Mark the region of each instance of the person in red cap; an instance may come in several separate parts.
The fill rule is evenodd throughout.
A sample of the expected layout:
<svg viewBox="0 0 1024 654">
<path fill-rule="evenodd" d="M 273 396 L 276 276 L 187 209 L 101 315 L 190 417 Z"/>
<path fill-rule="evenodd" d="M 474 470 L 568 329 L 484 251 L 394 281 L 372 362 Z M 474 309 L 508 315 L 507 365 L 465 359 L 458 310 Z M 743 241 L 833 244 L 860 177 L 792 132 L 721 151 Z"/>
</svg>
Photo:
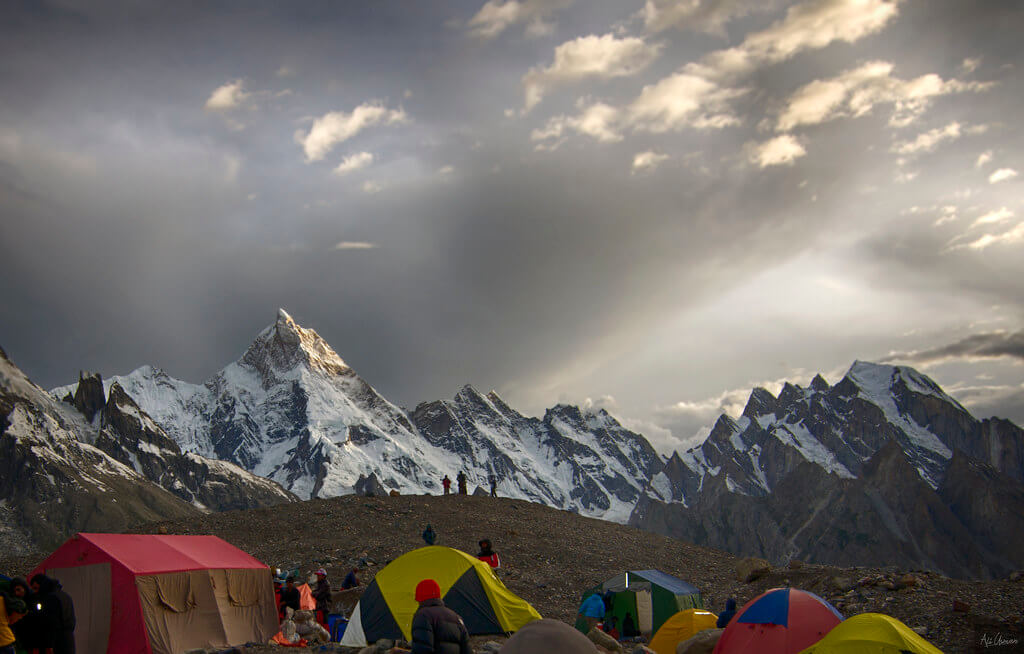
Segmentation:
<svg viewBox="0 0 1024 654">
<path fill-rule="evenodd" d="M 445 606 L 442 600 L 438 583 L 432 579 L 425 579 L 418 583 L 415 592 L 415 599 L 420 605 L 413 617 L 412 626 L 412 654 L 472 654 L 468 631 L 462 619 L 453 611 Z"/>
</svg>

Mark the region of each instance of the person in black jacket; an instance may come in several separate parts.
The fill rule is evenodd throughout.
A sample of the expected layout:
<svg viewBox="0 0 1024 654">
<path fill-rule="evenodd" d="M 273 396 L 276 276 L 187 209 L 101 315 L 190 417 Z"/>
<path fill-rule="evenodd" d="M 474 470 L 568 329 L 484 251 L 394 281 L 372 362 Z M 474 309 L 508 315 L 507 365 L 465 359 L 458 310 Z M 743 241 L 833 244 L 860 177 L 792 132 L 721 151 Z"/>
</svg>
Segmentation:
<svg viewBox="0 0 1024 654">
<path fill-rule="evenodd" d="M 718 615 L 716 627 L 719 628 L 725 628 L 734 616 L 736 613 L 736 600 L 733 598 L 729 598 L 726 603 L 726 607 L 724 611 Z"/>
<path fill-rule="evenodd" d="M 29 644 L 29 652 L 35 651 L 44 654 L 56 654 L 55 649 L 59 637 L 63 631 L 62 615 L 63 611 L 60 600 L 55 594 L 56 588 L 55 581 L 41 573 L 32 577 L 30 585 L 34 593 L 31 597 L 30 604 L 30 612 L 33 605 L 37 613 L 34 624 L 35 630 L 34 638 L 35 642 Z"/>
<path fill-rule="evenodd" d="M 296 611 L 300 610 L 300 593 L 298 589 L 294 584 L 295 579 L 294 576 L 289 576 L 286 581 L 286 586 L 280 591 L 280 596 L 281 612 L 284 608 L 289 607 Z"/>
<path fill-rule="evenodd" d="M 469 642 L 468 630 L 460 617 L 453 611 L 445 607 L 440 597 L 440 587 L 434 579 L 424 579 L 416 586 L 415 599 L 421 604 L 413 617 L 412 626 L 412 654 L 473 654 Z"/>
</svg>

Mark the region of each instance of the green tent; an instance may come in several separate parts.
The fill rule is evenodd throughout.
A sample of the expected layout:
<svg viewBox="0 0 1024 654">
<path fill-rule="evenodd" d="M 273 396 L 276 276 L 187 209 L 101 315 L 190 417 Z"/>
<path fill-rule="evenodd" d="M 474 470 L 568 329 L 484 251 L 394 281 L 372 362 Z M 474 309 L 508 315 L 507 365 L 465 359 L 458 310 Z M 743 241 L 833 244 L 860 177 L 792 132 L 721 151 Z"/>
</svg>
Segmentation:
<svg viewBox="0 0 1024 654">
<path fill-rule="evenodd" d="M 581 599 L 585 599 L 595 592 L 603 596 L 611 592 L 611 609 L 605 616 L 614 616 L 620 633 L 626 613 L 630 613 L 639 632 L 653 634 L 666 621 L 679 611 L 692 608 L 703 609 L 703 599 L 698 588 L 680 579 L 657 570 L 640 570 L 623 572 L 584 593 Z M 581 618 L 576 624 L 577 628 L 586 633 L 586 623 Z"/>
</svg>

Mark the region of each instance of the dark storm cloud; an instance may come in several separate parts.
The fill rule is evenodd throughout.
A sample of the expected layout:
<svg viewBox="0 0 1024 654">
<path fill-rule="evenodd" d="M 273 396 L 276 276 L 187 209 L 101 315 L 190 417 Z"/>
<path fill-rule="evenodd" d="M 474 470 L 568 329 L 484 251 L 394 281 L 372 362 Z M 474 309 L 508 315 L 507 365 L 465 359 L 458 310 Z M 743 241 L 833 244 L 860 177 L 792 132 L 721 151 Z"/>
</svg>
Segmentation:
<svg viewBox="0 0 1024 654">
<path fill-rule="evenodd" d="M 894 353 L 884 358 L 885 362 L 902 361 L 917 363 L 932 363 L 956 358 L 977 359 L 1007 357 L 1024 360 L 1024 330 L 1012 333 L 1002 332 L 994 332 L 973 334 L 954 343 L 941 347 L 918 351 Z"/>
<path fill-rule="evenodd" d="M 627 108 L 644 89 L 715 49 L 742 42 L 744 32 L 766 28 L 785 13 L 736 11 L 740 26 L 722 26 L 732 37 L 671 31 L 633 34 L 660 48 L 658 57 L 639 75 L 555 82 L 528 116 L 521 116 L 526 72 L 553 66 L 555 47 L 577 37 L 613 33 L 616 25 L 642 31 L 641 3 L 560 3 L 543 30 L 507 28 L 485 42 L 466 32 L 483 1 L 456 3 L 79 3 L 5 5 L 0 11 L 0 258 L 3 262 L 0 346 L 45 387 L 69 382 L 80 367 L 117 375 L 147 363 L 197 383 L 239 356 L 280 307 L 322 334 L 355 369 L 390 398 L 407 405 L 450 394 L 466 383 L 507 391 L 536 411 L 560 396 L 615 394 L 624 415 L 654 420 L 686 439 L 723 407 L 697 400 L 668 411 L 683 387 L 705 399 L 764 376 L 763 367 L 784 358 L 811 369 L 830 369 L 850 361 L 801 360 L 807 351 L 829 352 L 836 334 L 823 333 L 784 352 L 760 351 L 763 317 L 741 305 L 720 320 L 747 326 L 744 343 L 716 342 L 717 331 L 669 333 L 665 325 L 804 252 L 838 250 L 873 285 L 924 295 L 958 289 L 965 297 L 1020 308 L 1020 264 L 1010 249 L 939 254 L 970 220 L 966 201 L 955 233 L 931 229 L 932 217 L 902 217 L 905 207 L 945 193 L 986 148 L 1001 167 L 1023 150 L 1015 131 L 997 126 L 1019 106 L 1020 90 L 1002 67 L 1016 53 L 1015 12 L 978 7 L 965 19 L 940 18 L 956 3 L 900 3 L 901 16 L 876 37 L 818 50 L 758 69 L 736 83 L 749 90 L 730 105 L 741 123 L 724 129 L 684 129 L 655 133 L 623 126 L 623 140 L 604 144 L 574 132 L 553 152 L 536 152 L 530 133 L 558 115 L 575 116 L 594 101 Z M 1002 82 L 981 101 L 967 94 L 935 100 L 919 123 L 898 134 L 886 126 L 891 106 L 881 105 L 867 116 L 809 127 L 796 134 L 806 154 L 788 165 L 757 169 L 748 159 L 749 148 L 777 136 L 773 122 L 794 90 L 876 58 L 895 61 L 899 80 L 932 73 L 953 80 L 966 57 L 982 58 L 975 78 Z M 370 104 L 405 113 L 407 120 L 369 124 L 336 143 L 321 161 L 307 162 L 301 142 L 317 118 Z M 914 184 L 895 186 L 892 145 L 954 120 L 964 123 L 965 134 L 908 164 L 924 170 Z M 707 355 L 676 346 L 690 341 L 753 352 L 733 376 L 691 369 L 689 360 Z M 621 363 L 655 337 L 675 354 L 657 361 L 670 378 L 624 377 Z M 795 302 L 788 279 L 756 291 L 768 304 Z M 373 162 L 342 177 L 331 173 L 345 158 L 367 152 Z M 657 166 L 631 175 L 634 157 L 643 151 L 662 156 Z M 207 104 L 216 88 L 237 84 L 233 101 Z M 835 309 L 820 303 L 799 308 L 808 322 Z M 339 242 L 365 243 L 375 247 L 335 250 Z M 986 134 L 966 134 L 973 124 L 992 124 Z M 891 299 L 872 316 L 899 310 Z"/>
</svg>

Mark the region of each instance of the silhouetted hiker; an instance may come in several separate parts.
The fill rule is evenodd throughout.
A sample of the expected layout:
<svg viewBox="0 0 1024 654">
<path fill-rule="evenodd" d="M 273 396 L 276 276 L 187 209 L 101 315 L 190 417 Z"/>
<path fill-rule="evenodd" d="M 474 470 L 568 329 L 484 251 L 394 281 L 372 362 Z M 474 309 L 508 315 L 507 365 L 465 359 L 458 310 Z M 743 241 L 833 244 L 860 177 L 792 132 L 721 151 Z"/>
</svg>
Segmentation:
<svg viewBox="0 0 1024 654">
<path fill-rule="evenodd" d="M 468 631 L 462 619 L 451 609 L 446 608 L 441 598 L 439 585 L 434 579 L 424 579 L 416 586 L 415 599 L 420 605 L 412 619 L 412 654 L 473 654 L 469 641 Z"/>
<path fill-rule="evenodd" d="M 451 480 L 446 473 L 442 480 L 442 484 L 445 496 L 450 494 Z"/>
<path fill-rule="evenodd" d="M 725 610 L 718 615 L 716 627 L 719 628 L 725 628 L 736 613 L 736 600 L 730 597 L 727 601 Z"/>
<path fill-rule="evenodd" d="M 490 490 L 490 497 L 496 497 L 496 493 L 497 481 L 496 475 L 492 472 L 489 476 Z"/>
<path fill-rule="evenodd" d="M 430 524 L 428 524 L 422 534 L 422 536 L 427 545 L 430 546 L 434 545 L 436 540 L 436 533 Z"/>
<path fill-rule="evenodd" d="M 458 488 L 458 493 L 461 495 L 467 495 L 467 478 L 464 472 L 461 470 L 457 476 Z"/>
</svg>

